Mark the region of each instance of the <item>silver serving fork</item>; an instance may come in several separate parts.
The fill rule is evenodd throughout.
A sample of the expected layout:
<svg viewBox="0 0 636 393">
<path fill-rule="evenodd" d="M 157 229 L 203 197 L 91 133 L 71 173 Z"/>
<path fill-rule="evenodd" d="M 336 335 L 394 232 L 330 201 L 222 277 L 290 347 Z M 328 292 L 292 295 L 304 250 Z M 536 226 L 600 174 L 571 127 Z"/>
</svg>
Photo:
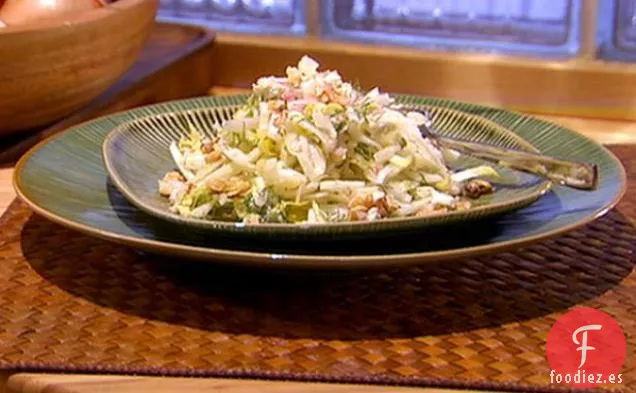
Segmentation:
<svg viewBox="0 0 636 393">
<path fill-rule="evenodd" d="M 425 123 L 419 127 L 423 136 L 429 138 L 434 145 L 439 149 L 453 150 L 465 155 L 476 157 L 505 167 L 539 176 L 560 185 L 581 190 L 594 190 L 598 187 L 599 177 L 599 170 L 596 164 L 583 163 L 559 159 L 539 154 L 530 153 L 514 149 L 504 148 L 482 143 L 464 141 L 442 136 L 434 127 L 432 117 L 428 111 L 420 111 L 426 119 Z"/>
</svg>

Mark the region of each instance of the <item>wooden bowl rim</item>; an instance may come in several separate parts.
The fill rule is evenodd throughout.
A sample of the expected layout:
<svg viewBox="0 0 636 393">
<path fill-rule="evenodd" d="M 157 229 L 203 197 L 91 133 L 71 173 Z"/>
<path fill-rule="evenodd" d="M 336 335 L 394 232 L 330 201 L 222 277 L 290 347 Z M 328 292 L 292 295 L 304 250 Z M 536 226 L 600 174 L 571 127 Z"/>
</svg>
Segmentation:
<svg viewBox="0 0 636 393">
<path fill-rule="evenodd" d="M 38 23 L 31 23 L 22 25 L 6 26 L 0 30 L 0 39 L 6 35 L 35 32 L 39 33 L 45 30 L 52 30 L 62 28 L 69 28 L 78 25 L 88 24 L 94 21 L 104 19 L 115 15 L 119 12 L 126 10 L 147 2 L 157 2 L 157 0 L 118 0 L 113 3 L 91 10 L 70 15 L 66 18 L 62 19 L 45 20 Z"/>
</svg>

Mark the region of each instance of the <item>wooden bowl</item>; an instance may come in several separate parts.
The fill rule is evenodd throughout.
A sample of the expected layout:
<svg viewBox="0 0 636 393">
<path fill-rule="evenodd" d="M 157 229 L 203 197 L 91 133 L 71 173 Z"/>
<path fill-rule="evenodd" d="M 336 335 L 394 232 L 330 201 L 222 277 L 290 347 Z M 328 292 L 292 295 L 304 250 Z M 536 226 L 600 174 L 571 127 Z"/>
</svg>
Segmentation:
<svg viewBox="0 0 636 393">
<path fill-rule="evenodd" d="M 73 112 L 89 102 L 115 83 L 135 62 L 152 29 L 158 4 L 158 0 L 120 0 L 105 7 L 73 15 L 63 20 L 45 21 L 34 24 L 7 27 L 0 30 L 0 137 L 47 125 Z"/>
</svg>

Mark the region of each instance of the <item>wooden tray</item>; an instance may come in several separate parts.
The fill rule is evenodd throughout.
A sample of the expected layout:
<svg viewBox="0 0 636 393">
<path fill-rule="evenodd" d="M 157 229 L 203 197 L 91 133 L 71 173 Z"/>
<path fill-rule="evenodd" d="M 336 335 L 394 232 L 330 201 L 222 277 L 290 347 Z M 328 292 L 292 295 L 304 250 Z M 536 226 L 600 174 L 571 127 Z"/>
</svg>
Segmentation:
<svg viewBox="0 0 636 393">
<path fill-rule="evenodd" d="M 204 95 L 212 84 L 212 46 L 215 36 L 214 32 L 206 28 L 182 24 L 158 22 L 137 63 L 123 76 L 121 80 L 85 107 L 56 123 L 47 127 L 0 140 L 0 165 L 5 165 L 14 161 L 27 150 L 47 136 L 66 129 L 71 126 L 96 117 L 134 107 L 161 101 Z"/>
</svg>

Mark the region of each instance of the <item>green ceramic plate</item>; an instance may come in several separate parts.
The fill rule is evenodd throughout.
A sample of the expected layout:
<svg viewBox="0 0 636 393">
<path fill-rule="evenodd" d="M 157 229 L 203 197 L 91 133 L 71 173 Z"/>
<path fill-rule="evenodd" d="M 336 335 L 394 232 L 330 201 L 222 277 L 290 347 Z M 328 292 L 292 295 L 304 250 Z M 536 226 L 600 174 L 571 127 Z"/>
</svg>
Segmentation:
<svg viewBox="0 0 636 393">
<path fill-rule="evenodd" d="M 105 167 L 115 187 L 134 205 L 147 213 L 175 223 L 222 232 L 276 236 L 284 235 L 299 238 L 313 236 L 360 236 L 366 234 L 421 229 L 429 229 L 433 226 L 484 218 L 518 209 L 534 202 L 549 189 L 550 183 L 532 176 L 501 167 L 495 167 L 504 179 L 494 185 L 498 192 L 476 200 L 472 209 L 425 217 L 393 218 L 370 222 L 357 222 L 318 224 L 264 224 L 246 225 L 242 223 L 217 221 L 182 217 L 169 211 L 168 200 L 158 194 L 157 182 L 165 173 L 176 169 L 169 153 L 169 144 L 188 134 L 193 127 L 209 136 L 213 136 L 213 126 L 229 119 L 237 108 L 232 101 L 217 99 L 216 104 L 204 109 L 193 108 L 150 116 L 124 123 L 108 134 L 103 145 Z M 430 111 L 438 129 L 444 135 L 471 141 L 481 141 L 495 145 L 536 152 L 534 147 L 516 134 L 483 118 L 448 108 L 416 105 L 416 109 Z M 454 166 L 459 169 L 485 163 L 478 160 L 462 156 Z"/>
<path fill-rule="evenodd" d="M 399 100 L 405 103 L 447 108 L 482 117 L 511 131 L 545 153 L 568 159 L 596 162 L 600 167 L 600 186 L 595 192 L 579 191 L 555 186 L 536 202 L 529 206 L 495 218 L 471 222 L 462 227 L 442 226 L 432 233 L 416 231 L 385 241 L 371 241 L 287 242 L 283 239 L 274 241 L 256 236 L 248 241 L 224 236 L 211 236 L 209 231 L 173 223 L 147 214 L 134 207 L 110 184 L 102 160 L 101 148 L 107 134 L 124 123 L 153 115 L 202 109 L 221 104 L 238 104 L 242 97 L 204 98 L 165 103 L 115 114 L 76 126 L 43 142 L 22 157 L 15 170 L 14 185 L 19 195 L 36 213 L 60 224 L 87 234 L 148 251 L 212 261 L 263 266 L 281 266 L 311 268 L 350 268 L 376 266 L 384 267 L 437 261 L 519 247 L 573 229 L 601 216 L 617 203 L 625 190 L 625 173 L 619 161 L 603 147 L 577 133 L 538 119 L 502 110 L 444 100 L 406 96 L 400 96 Z"/>
</svg>

